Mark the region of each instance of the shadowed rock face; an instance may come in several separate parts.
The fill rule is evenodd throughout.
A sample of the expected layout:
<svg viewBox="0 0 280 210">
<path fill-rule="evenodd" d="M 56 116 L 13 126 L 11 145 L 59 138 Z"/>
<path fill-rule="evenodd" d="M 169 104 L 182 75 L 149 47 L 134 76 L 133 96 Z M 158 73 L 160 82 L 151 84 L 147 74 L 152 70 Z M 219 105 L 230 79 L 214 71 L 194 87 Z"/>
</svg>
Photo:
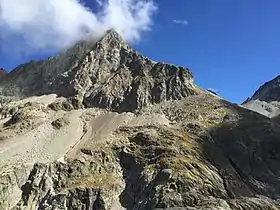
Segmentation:
<svg viewBox="0 0 280 210">
<path fill-rule="evenodd" d="M 280 101 L 280 76 L 278 76 L 272 80 L 267 82 L 260 87 L 254 94 L 250 100 L 257 100 L 257 99 L 261 101 L 269 102 L 276 101 Z"/>
<path fill-rule="evenodd" d="M 2 95 L 9 95 L 23 97 L 53 93 L 67 97 L 74 97 L 87 107 L 98 107 L 121 111 L 132 111 L 147 105 L 170 100 L 177 100 L 196 93 L 192 75 L 189 70 L 184 68 L 162 63 L 154 62 L 140 54 L 127 45 L 122 39 L 114 30 L 109 30 L 98 42 L 91 40 L 85 40 L 55 57 L 45 61 L 31 62 L 20 66 L 13 71 L 0 81 Z"/>
</svg>

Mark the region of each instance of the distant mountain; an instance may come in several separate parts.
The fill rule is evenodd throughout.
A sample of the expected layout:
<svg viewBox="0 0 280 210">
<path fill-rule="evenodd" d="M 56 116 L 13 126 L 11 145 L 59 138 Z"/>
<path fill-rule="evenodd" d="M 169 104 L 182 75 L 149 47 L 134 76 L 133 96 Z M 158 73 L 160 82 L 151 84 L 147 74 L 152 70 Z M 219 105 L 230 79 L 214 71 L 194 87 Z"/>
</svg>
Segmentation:
<svg viewBox="0 0 280 210">
<path fill-rule="evenodd" d="M 247 108 L 258 112 L 264 115 L 271 117 L 278 116 L 280 113 L 280 76 L 278 76 L 270 81 L 269 81 L 264 84 L 254 93 L 252 97 L 247 99 L 242 105 Z"/>
<path fill-rule="evenodd" d="M 251 100 L 257 100 L 269 102 L 276 101 L 280 101 L 280 76 L 278 76 L 273 79 L 263 84 L 253 95 L 250 99 Z"/>
</svg>

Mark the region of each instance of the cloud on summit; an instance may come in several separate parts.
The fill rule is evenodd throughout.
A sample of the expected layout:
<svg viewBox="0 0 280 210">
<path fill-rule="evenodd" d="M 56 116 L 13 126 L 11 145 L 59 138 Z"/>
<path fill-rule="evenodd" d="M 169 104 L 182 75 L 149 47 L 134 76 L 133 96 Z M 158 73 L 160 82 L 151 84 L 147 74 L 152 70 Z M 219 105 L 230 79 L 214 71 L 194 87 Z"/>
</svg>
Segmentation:
<svg viewBox="0 0 280 210">
<path fill-rule="evenodd" d="M 49 50 L 58 50 L 72 44 L 90 32 L 94 38 L 98 38 L 108 29 L 113 28 L 122 35 L 125 40 L 129 42 L 139 41 L 143 32 L 150 30 L 153 15 L 157 9 L 155 3 L 151 0 L 95 0 L 98 11 L 94 13 L 79 0 L 0 0 L 0 46 L 4 52 L 9 53 L 16 51 L 21 51 L 21 53 L 26 53 Z"/>
</svg>

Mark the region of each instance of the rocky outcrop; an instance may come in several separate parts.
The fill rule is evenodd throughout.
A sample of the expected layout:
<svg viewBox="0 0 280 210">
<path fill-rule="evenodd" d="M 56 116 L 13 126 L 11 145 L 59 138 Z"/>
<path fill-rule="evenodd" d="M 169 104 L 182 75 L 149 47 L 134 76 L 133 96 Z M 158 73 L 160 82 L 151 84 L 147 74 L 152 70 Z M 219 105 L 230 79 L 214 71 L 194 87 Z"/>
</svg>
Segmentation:
<svg viewBox="0 0 280 210">
<path fill-rule="evenodd" d="M 154 62 L 140 54 L 131 48 L 114 30 L 110 30 L 97 42 L 90 40 L 85 40 L 55 57 L 45 61 L 31 62 L 20 66 L 7 75 L 4 79 L 0 80 L 0 93 L 5 96 L 9 95 L 23 97 L 53 93 L 70 98 L 75 98 L 78 102 L 86 107 L 97 107 L 120 111 L 133 111 L 150 104 L 158 103 L 170 100 L 178 100 L 190 95 L 197 94 L 192 75 L 188 69 L 158 62 Z"/>
<path fill-rule="evenodd" d="M 120 170 L 112 163 L 105 164 L 100 168 L 101 165 L 97 165 L 98 160 L 93 161 L 80 161 L 77 160 L 63 163 L 59 162 L 48 165 L 42 164 L 35 164 L 26 183 L 22 187 L 22 198 L 19 203 L 13 207 L 16 209 L 66 209 L 77 209 L 81 210 L 86 209 L 109 209 L 117 204 L 118 198 L 123 186 Z M 112 169 L 108 168 L 111 166 Z"/>
<path fill-rule="evenodd" d="M 163 103 L 142 109 L 141 114 L 137 117 L 118 129 L 107 138 L 99 142 L 95 139 L 89 141 L 81 147 L 76 157 L 71 157 L 50 163 L 35 164 L 28 177 L 20 186 L 21 196 L 17 194 L 18 202 L 12 201 L 14 209 L 98 209 L 112 210 L 123 209 L 136 209 L 140 210 L 149 209 L 226 209 L 230 210 L 245 209 L 279 209 L 280 183 L 278 179 L 279 172 L 278 167 L 280 160 L 278 153 L 279 144 L 280 128 L 269 119 L 254 112 L 235 106 L 210 95 L 206 94 L 189 97 L 183 100 Z M 154 123 L 160 116 L 170 122 L 162 125 Z M 156 116 L 154 120 L 148 120 L 149 115 Z M 15 185 L 9 185 L 9 189 Z"/>
<path fill-rule="evenodd" d="M 21 198 L 22 192 L 21 187 L 26 181 L 32 167 L 25 165 L 19 165 L 15 166 L 8 166 L 4 168 L 1 168 L 0 175 L 0 206 L 2 210 L 10 209 L 17 204 L 17 203 Z"/>
</svg>

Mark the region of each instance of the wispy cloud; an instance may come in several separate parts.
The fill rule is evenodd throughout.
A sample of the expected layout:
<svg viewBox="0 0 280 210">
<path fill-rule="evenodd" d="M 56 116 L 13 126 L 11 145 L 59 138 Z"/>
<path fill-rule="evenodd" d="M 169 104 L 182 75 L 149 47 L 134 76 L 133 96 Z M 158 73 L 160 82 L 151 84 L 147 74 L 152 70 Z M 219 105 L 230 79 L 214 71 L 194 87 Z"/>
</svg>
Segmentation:
<svg viewBox="0 0 280 210">
<path fill-rule="evenodd" d="M 175 19 L 174 18 L 173 23 L 178 24 L 187 25 L 188 23 L 188 21 L 186 20 L 179 20 Z"/>
<path fill-rule="evenodd" d="M 25 52 L 43 51 L 47 49 L 61 49 L 73 43 L 78 40 L 86 34 L 91 33 L 94 38 L 98 38 L 102 34 L 108 29 L 113 28 L 121 34 L 123 38 L 130 42 L 137 41 L 141 39 L 142 32 L 150 30 L 152 22 L 152 17 L 157 8 L 153 0 L 95 0 L 99 10 L 94 13 L 79 0 L 0 0 L 0 47 L 4 48 L 6 52 L 14 53 L 15 49 Z"/>
</svg>

